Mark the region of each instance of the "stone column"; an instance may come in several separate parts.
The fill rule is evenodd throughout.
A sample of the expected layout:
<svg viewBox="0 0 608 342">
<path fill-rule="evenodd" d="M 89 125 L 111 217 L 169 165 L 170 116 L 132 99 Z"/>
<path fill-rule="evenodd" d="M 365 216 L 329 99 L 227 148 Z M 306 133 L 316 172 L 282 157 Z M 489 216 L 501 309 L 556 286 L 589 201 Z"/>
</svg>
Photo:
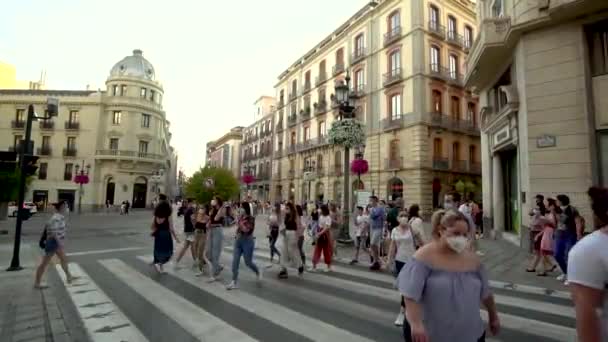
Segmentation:
<svg viewBox="0 0 608 342">
<path fill-rule="evenodd" d="M 505 202 L 503 173 L 500 156 L 497 154 L 492 155 L 492 187 L 493 231 L 492 235 L 496 238 L 502 237 L 502 233 L 504 230 L 505 215 L 504 208 Z"/>
</svg>

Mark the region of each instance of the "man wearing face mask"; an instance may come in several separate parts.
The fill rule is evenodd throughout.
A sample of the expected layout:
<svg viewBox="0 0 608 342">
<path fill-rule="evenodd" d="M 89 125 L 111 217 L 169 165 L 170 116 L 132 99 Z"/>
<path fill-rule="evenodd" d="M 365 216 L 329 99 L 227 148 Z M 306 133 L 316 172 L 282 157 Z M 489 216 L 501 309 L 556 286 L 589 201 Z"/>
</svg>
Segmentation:
<svg viewBox="0 0 608 342">
<path fill-rule="evenodd" d="M 406 315 L 409 323 L 403 325 L 405 341 L 421 341 L 444 342 L 461 341 L 465 342 L 484 341 L 486 328 L 478 309 L 483 306 L 488 312 L 490 332 L 495 336 L 501 328 L 493 296 L 490 291 L 488 278 L 478 256 L 468 248 L 469 227 L 467 218 L 460 212 L 453 210 L 440 210 L 432 216 L 433 240 L 416 251 L 414 255 L 405 265 L 399 275 L 398 282 L 399 290 L 405 298 Z"/>
<path fill-rule="evenodd" d="M 372 195 L 370 198 L 370 237 L 371 251 L 373 262 L 369 269 L 374 270 L 379 270 L 381 267 L 379 258 L 379 254 L 380 248 L 382 241 L 382 236 L 385 223 L 386 214 L 383 206 L 378 205 L 378 197 Z"/>
</svg>

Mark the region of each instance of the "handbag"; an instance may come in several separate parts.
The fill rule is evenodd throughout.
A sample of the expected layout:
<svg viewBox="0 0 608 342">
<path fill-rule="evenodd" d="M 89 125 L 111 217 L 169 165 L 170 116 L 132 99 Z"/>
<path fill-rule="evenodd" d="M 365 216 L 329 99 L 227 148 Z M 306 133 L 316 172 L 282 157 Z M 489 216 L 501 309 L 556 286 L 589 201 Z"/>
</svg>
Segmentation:
<svg viewBox="0 0 608 342">
<path fill-rule="evenodd" d="M 45 227 L 40 237 L 39 244 L 40 249 L 45 249 L 47 240 L 47 231 L 46 227 Z"/>
</svg>

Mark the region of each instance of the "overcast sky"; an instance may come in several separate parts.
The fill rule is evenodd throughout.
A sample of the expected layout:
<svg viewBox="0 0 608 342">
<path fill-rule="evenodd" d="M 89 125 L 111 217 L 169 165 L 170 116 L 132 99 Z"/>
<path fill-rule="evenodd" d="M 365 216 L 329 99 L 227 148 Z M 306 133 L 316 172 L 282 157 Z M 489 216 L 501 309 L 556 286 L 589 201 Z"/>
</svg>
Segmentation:
<svg viewBox="0 0 608 342">
<path fill-rule="evenodd" d="M 251 124 L 253 119 L 253 102 L 261 95 L 275 95 L 273 88 L 279 74 L 361 8 L 368 0 L 128 0 L 81 1 L 77 0 L 21 0 L 3 2 L 0 14 L 0 60 L 16 65 L 18 80 L 37 80 L 42 69 L 47 69 L 47 89 L 71 89 L 84 90 L 88 83 L 92 88 L 105 88 L 105 81 L 112 66 L 135 49 L 142 49 L 145 57 L 155 66 L 157 78 L 165 86 L 164 108 L 171 123 L 172 145 L 178 149 L 180 167 L 190 174 L 203 165 L 206 142 L 217 138 L 234 126 Z"/>
</svg>

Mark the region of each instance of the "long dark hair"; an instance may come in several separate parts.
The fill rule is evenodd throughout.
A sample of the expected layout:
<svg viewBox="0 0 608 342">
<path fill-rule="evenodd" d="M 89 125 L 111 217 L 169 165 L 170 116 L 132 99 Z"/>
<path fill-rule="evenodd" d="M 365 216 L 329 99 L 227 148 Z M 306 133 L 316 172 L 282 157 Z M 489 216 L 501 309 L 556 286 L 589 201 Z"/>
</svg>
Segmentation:
<svg viewBox="0 0 608 342">
<path fill-rule="evenodd" d="M 291 221 L 295 222 L 297 213 L 296 208 L 292 202 L 288 202 L 286 206 L 289 208 L 289 212 L 286 216 L 285 219 L 286 223 L 287 221 Z"/>
<path fill-rule="evenodd" d="M 419 217 L 419 212 L 420 208 L 418 204 L 415 204 L 411 205 L 408 211 L 408 220 L 413 218 L 415 217 Z"/>
<path fill-rule="evenodd" d="M 251 208 L 249 203 L 247 202 L 241 202 L 241 206 L 246 216 L 250 216 L 251 214 Z"/>
<path fill-rule="evenodd" d="M 594 186 L 588 190 L 588 195 L 591 200 L 591 207 L 595 217 L 595 228 L 602 228 L 608 224 L 608 189 L 602 187 L 598 187 Z"/>
<path fill-rule="evenodd" d="M 302 215 L 303 217 L 303 209 L 301 205 L 295 205 L 296 209 L 297 215 L 301 217 Z"/>
<path fill-rule="evenodd" d="M 562 212 L 561 208 L 560 207 L 557 203 L 556 199 L 552 198 L 548 198 L 547 201 L 547 202 L 550 207 L 552 206 L 557 214 L 561 214 Z M 544 203 L 543 206 L 544 208 Z"/>
</svg>

